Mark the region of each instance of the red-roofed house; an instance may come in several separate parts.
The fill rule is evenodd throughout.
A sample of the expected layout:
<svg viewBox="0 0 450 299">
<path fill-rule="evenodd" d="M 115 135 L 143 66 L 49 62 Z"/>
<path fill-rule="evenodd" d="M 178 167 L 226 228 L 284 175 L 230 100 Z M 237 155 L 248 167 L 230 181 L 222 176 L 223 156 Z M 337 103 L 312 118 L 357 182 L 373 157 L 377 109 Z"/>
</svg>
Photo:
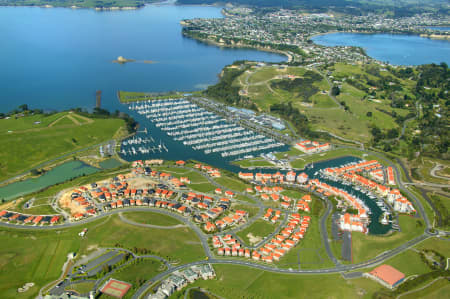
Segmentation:
<svg viewBox="0 0 450 299">
<path fill-rule="evenodd" d="M 383 285 L 391 289 L 395 288 L 397 286 L 404 280 L 405 276 L 404 274 L 391 266 L 387 265 L 382 265 L 369 272 L 370 273 L 365 273 L 365 276 L 373 279 L 379 282 Z"/>
</svg>

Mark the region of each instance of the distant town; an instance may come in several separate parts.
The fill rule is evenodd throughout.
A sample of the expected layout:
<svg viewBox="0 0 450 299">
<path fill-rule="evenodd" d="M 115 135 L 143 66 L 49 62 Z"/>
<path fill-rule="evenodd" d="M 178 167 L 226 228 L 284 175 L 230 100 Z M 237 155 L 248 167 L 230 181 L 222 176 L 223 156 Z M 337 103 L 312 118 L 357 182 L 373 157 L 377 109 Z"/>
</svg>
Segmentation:
<svg viewBox="0 0 450 299">
<path fill-rule="evenodd" d="M 262 10 L 246 8 L 232 8 L 223 10 L 225 18 L 182 20 L 183 33 L 188 36 L 212 42 L 222 46 L 247 46 L 276 51 L 280 51 L 288 55 L 290 62 L 305 65 L 339 62 L 353 63 L 373 61 L 362 49 L 349 46 L 337 47 L 326 47 L 318 45 L 311 41 L 312 36 L 333 32 L 380 33 L 403 34 L 415 34 L 442 39 L 450 38 L 449 32 L 441 31 L 431 27 L 449 24 L 450 20 L 448 16 L 442 17 L 429 14 L 424 14 L 401 18 L 391 19 L 375 14 L 370 14 L 363 16 L 352 16 L 321 13 L 306 13 L 294 10 L 278 10 L 266 12 Z"/>
</svg>

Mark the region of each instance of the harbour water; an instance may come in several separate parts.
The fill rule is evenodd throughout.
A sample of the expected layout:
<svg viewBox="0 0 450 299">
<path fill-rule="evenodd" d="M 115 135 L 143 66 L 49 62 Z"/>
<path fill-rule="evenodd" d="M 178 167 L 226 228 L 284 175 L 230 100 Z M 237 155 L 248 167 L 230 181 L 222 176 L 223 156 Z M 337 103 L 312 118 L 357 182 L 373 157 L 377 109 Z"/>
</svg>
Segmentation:
<svg viewBox="0 0 450 299">
<path fill-rule="evenodd" d="M 280 170 L 274 168 L 252 169 L 254 170 L 243 169 L 238 166 L 230 163 L 237 157 L 222 157 L 219 152 L 205 154 L 204 150 L 196 150 L 192 147 L 176 140 L 173 136 L 169 136 L 166 131 L 163 130 L 143 114 L 136 113 L 133 109 L 132 113 L 142 126 L 139 133 L 135 136 L 130 138 L 123 143 L 121 149 L 124 151 L 120 154 L 124 160 L 132 161 L 142 159 L 162 158 L 169 160 L 187 160 L 192 159 L 220 168 L 236 173 L 240 172 L 267 173 L 274 173 Z M 385 234 L 392 228 L 391 224 L 384 225 L 379 222 L 379 218 L 383 213 L 381 207 L 377 205 L 377 201 L 371 198 L 360 190 L 355 190 L 352 186 L 330 180 L 320 174 L 320 170 L 339 166 L 350 163 L 362 161 L 360 158 L 349 156 L 339 158 L 317 163 L 305 168 L 302 172 L 306 173 L 310 179 L 316 178 L 323 182 L 346 191 L 362 200 L 371 212 L 371 221 L 368 226 L 370 234 Z M 267 153 L 272 149 L 250 152 L 256 157 L 261 153 Z M 138 151 L 139 146 L 153 149 L 146 152 Z M 284 151 L 288 149 L 287 145 L 273 150 Z M 287 170 L 283 170 L 279 172 L 286 174 Z M 129 106 L 133 107 L 134 103 Z M 243 158 L 244 154 L 239 157 Z M 132 147 L 135 151 L 131 150 Z"/>
<path fill-rule="evenodd" d="M 343 33 L 333 33 L 329 34 L 321 35 L 311 38 L 315 43 L 326 46 L 355 46 L 364 48 L 368 55 L 382 62 L 388 62 L 395 65 L 416 65 L 432 63 L 439 63 L 444 62 L 450 65 L 450 41 L 446 40 L 436 40 L 413 35 L 373 34 Z"/>
<path fill-rule="evenodd" d="M 128 109 L 127 105 L 120 104 L 116 96 L 118 90 L 158 92 L 176 90 L 189 91 L 201 89 L 218 81 L 216 75 L 226 65 L 241 59 L 278 62 L 284 61 L 286 57 L 271 53 L 242 49 L 222 49 L 182 37 L 179 21 L 186 18 L 203 17 L 221 17 L 220 8 L 214 7 L 159 5 L 149 5 L 143 9 L 132 11 L 117 11 L 97 12 L 93 10 L 74 10 L 62 8 L 49 9 L 26 7 L 0 7 L 0 28 L 9 28 L 1 32 L 8 42 L 0 47 L 0 57 L 4 57 L 0 75 L 3 88 L 0 97 L 0 112 L 6 112 L 25 102 L 32 108 L 58 110 L 79 107 L 91 109 L 94 105 L 96 90 L 103 90 L 102 107 L 130 113 L 140 124 L 139 132 L 122 145 L 122 158 L 129 160 L 160 158 L 170 160 L 196 160 L 237 173 L 244 170 L 230 163 L 233 159 L 275 151 L 285 151 L 289 147 L 285 145 L 270 146 L 272 141 L 241 129 L 237 126 L 195 107 L 191 107 L 198 117 L 206 117 L 203 125 L 194 128 L 206 128 L 211 121 L 222 129 L 205 129 L 201 138 L 210 138 L 199 144 L 188 144 L 197 137 L 188 132 L 189 128 L 175 127 L 178 115 L 151 117 L 147 114 Z M 369 54 L 377 59 L 397 64 L 415 64 L 448 61 L 450 43 L 446 41 L 435 41 L 412 36 L 343 34 L 339 33 L 315 37 L 315 42 L 331 45 L 352 45 L 365 47 Z M 0 196 L 6 199 L 34 191 L 79 175 L 91 173 L 99 170 L 85 165 L 74 165 L 70 162 L 57 167 L 41 177 L 9 185 L 0 189 Z M 371 234 L 385 234 L 392 225 L 381 225 L 378 220 L 383 212 L 373 199 L 361 192 L 341 183 L 328 180 L 320 175 L 321 169 L 358 161 L 356 157 L 345 157 L 315 164 L 313 168 L 304 169 L 308 176 L 345 190 L 362 199 L 372 212 L 369 230 Z M 139 60 L 153 60 L 153 64 L 134 62 L 121 65 L 111 62 L 119 56 Z M 218 139 L 208 132 L 230 135 L 228 144 L 218 144 Z M 136 155 L 132 150 L 135 140 L 141 140 L 136 147 Z M 185 135 L 177 136 L 172 132 L 185 131 Z M 252 146 L 238 146 L 242 140 Z M 276 172 L 276 169 L 265 169 L 260 172 Z M 163 117 L 172 117 L 170 125 Z M 263 150 L 256 147 L 265 145 L 270 147 Z M 240 151 L 255 146 L 255 150 Z M 143 151 L 139 151 L 142 140 L 146 140 L 142 145 Z M 414 53 L 405 51 L 415 47 Z M 212 147 L 207 143 L 217 143 Z"/>
<path fill-rule="evenodd" d="M 86 9 L 23 7 L 0 7 L 0 31 L 3 41 L 0 50 L 1 63 L 0 74 L 1 89 L 0 98 L 0 112 L 7 112 L 26 102 L 29 107 L 51 110 L 60 110 L 78 107 L 90 109 L 95 106 L 95 90 L 102 90 L 102 107 L 113 111 L 121 108 L 117 100 L 116 94 L 118 90 L 159 92 L 176 90 L 183 91 L 199 90 L 217 82 L 217 76 L 224 66 L 238 60 L 249 60 L 279 62 L 285 61 L 286 57 L 278 54 L 246 49 L 221 48 L 205 44 L 182 36 L 180 23 L 181 19 L 200 18 L 221 18 L 221 7 L 160 5 L 149 5 L 141 9 L 125 11 L 96 11 L 92 9 Z M 138 61 L 125 64 L 111 63 L 119 56 Z M 144 59 L 156 62 L 151 64 L 143 63 Z"/>
</svg>

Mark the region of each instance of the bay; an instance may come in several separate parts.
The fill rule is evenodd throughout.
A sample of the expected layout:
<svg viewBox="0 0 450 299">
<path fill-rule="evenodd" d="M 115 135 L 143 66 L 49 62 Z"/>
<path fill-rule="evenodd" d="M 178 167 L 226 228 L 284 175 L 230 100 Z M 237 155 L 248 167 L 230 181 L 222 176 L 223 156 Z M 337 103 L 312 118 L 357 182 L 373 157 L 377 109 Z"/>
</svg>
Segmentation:
<svg viewBox="0 0 450 299">
<path fill-rule="evenodd" d="M 416 65 L 432 63 L 439 63 L 443 62 L 450 63 L 450 41 L 442 40 L 435 40 L 413 35 L 374 34 L 344 33 L 333 33 L 329 34 L 321 35 L 311 38 L 315 43 L 326 46 L 355 46 L 364 48 L 369 56 L 383 62 L 388 62 L 394 65 Z"/>
<path fill-rule="evenodd" d="M 102 90 L 102 107 L 112 110 L 121 109 L 116 96 L 117 90 L 158 92 L 175 90 L 190 91 L 198 90 L 217 82 L 217 75 L 225 65 L 241 59 L 276 62 L 285 61 L 286 57 L 278 54 L 246 49 L 221 48 L 204 44 L 182 36 L 180 23 L 181 19 L 200 18 L 222 18 L 220 7 L 161 5 L 149 5 L 141 9 L 126 11 L 96 11 L 92 9 L 86 9 L 23 7 L 0 7 L 0 33 L 2 40 L 0 51 L 0 112 L 7 112 L 24 103 L 31 107 L 49 110 L 59 110 L 77 107 L 89 109 L 95 107 L 95 90 Z M 151 64 L 137 62 L 122 64 L 111 63 L 119 56 L 140 61 L 147 60 L 156 62 Z"/>
</svg>

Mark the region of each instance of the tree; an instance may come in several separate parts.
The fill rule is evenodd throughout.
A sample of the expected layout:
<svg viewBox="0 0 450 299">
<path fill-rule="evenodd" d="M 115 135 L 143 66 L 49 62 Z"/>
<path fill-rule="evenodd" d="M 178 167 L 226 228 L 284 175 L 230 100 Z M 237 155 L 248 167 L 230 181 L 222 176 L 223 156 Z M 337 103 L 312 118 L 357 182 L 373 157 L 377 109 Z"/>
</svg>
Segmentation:
<svg viewBox="0 0 450 299">
<path fill-rule="evenodd" d="M 28 105 L 27 104 L 23 104 L 18 107 L 22 112 L 27 111 L 28 111 Z"/>
<path fill-rule="evenodd" d="M 399 135 L 399 130 L 397 128 L 394 128 L 390 129 L 387 133 L 387 137 L 390 139 L 397 138 Z"/>
<path fill-rule="evenodd" d="M 369 110 L 366 114 L 367 117 L 372 117 L 372 112 L 370 111 Z"/>
<path fill-rule="evenodd" d="M 331 94 L 332 96 L 336 96 L 340 94 L 340 90 L 338 86 L 333 86 L 331 90 Z"/>
<path fill-rule="evenodd" d="M 36 176 L 40 174 L 41 172 L 40 171 L 36 169 L 33 169 L 30 171 L 33 176 Z"/>
</svg>

